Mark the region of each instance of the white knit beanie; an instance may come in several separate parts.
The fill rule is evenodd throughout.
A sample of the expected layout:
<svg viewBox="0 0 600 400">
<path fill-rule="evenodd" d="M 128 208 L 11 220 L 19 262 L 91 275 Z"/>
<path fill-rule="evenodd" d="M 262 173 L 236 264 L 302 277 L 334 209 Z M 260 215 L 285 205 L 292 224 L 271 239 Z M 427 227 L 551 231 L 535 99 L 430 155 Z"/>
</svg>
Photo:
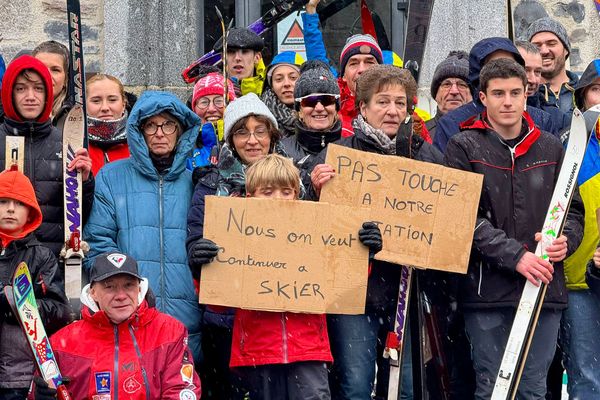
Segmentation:
<svg viewBox="0 0 600 400">
<path fill-rule="evenodd" d="M 249 93 L 229 103 L 224 112 L 224 140 L 226 140 L 233 126 L 242 119 L 248 116 L 263 116 L 269 119 L 273 124 L 276 129 L 278 129 L 278 124 L 276 119 L 269 109 L 259 98 L 255 93 Z"/>
</svg>

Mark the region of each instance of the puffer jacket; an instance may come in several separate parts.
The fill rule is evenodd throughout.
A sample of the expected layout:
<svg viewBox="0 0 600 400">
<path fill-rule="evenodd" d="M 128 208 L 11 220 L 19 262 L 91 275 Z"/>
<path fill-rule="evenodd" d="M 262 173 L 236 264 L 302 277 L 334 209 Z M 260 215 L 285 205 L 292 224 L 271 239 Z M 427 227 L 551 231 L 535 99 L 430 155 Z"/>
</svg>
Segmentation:
<svg viewBox="0 0 600 400">
<path fill-rule="evenodd" d="M 84 237 L 92 247 L 84 264 L 89 269 L 95 257 L 104 252 L 115 251 L 127 252 L 138 261 L 140 274 L 149 280 L 150 286 L 157 298 L 157 309 L 173 316 L 185 324 L 190 334 L 190 345 L 197 362 L 200 358 L 200 332 L 202 316 L 188 263 L 185 242 L 187 234 L 186 219 L 192 196 L 192 173 L 186 169 L 186 159 L 193 146 L 200 128 L 200 119 L 173 95 L 165 92 L 148 91 L 143 93 L 131 112 L 127 126 L 127 138 L 131 156 L 106 165 L 98 172 L 94 206 L 84 232 Z M 153 164 L 140 127 L 142 120 L 162 112 L 168 112 L 180 121 L 184 131 L 179 138 L 172 166 L 161 175 Z"/>
<path fill-rule="evenodd" d="M 12 102 L 12 91 L 16 78 L 21 71 L 27 68 L 33 68 L 41 75 L 46 84 L 47 98 L 52 98 L 52 80 L 46 67 L 40 62 L 28 56 L 21 56 L 10 64 L 5 75 L 2 90 L 2 102 L 6 113 L 4 122 L 0 127 L 0 169 L 5 169 L 5 137 L 10 135 L 15 136 L 23 136 L 25 140 L 24 173 L 31 181 L 35 189 L 37 199 L 43 215 L 42 223 L 36 232 L 36 236 L 42 244 L 49 247 L 58 258 L 64 243 L 64 202 L 62 152 L 62 132 L 51 125 L 50 116 L 53 102 L 46 102 L 46 107 L 36 121 L 23 121 L 16 111 Z M 94 179 L 91 173 L 90 178 L 83 183 L 82 213 L 83 221 L 86 221 L 92 206 L 94 190 Z"/>
<path fill-rule="evenodd" d="M 480 200 L 467 276 L 461 279 L 461 286 L 458 299 L 465 308 L 517 307 L 526 279 L 516 271 L 517 263 L 526 251 L 534 252 L 536 247 L 534 236 L 542 227 L 560 169 L 564 151 L 560 141 L 555 137 L 538 129 L 528 114 L 524 113 L 524 121 L 521 135 L 513 141 L 505 141 L 488 125 L 485 113 L 463 124 L 465 130 L 451 139 L 446 149 L 445 160 L 447 166 L 484 175 L 483 189 Z M 573 197 L 563 233 L 568 239 L 568 255 L 573 253 L 581 241 L 584 209 L 577 190 Z M 565 309 L 567 301 L 563 263 L 554 263 L 553 279 L 548 287 L 544 303 L 544 308 Z"/>
<path fill-rule="evenodd" d="M 187 344 L 188 338 L 185 327 L 180 322 L 148 305 L 145 299 L 133 315 L 127 320 L 117 325 L 111 323 L 104 311 L 93 312 L 86 306 L 83 310 L 83 319 L 70 324 L 51 337 L 51 342 L 61 374 L 70 378 L 70 382 L 66 386 L 73 399 L 83 400 L 110 399 L 145 399 L 162 400 L 199 399 L 201 394 L 200 380 L 194 370 L 194 362 Z"/>
<path fill-rule="evenodd" d="M 40 224 L 42 220 L 41 212 L 36 200 L 33 188 L 22 173 L 15 171 L 6 171 L 0 174 L 0 198 L 9 198 L 17 200 L 27 205 L 29 209 L 28 221 L 19 235 L 11 236 L 0 230 L 0 291 L 6 286 L 12 285 L 12 279 L 17 266 L 22 262 L 26 262 L 31 275 L 33 288 L 42 322 L 49 335 L 67 324 L 70 316 L 69 307 L 65 297 L 63 277 L 59 269 L 57 260 L 50 250 L 39 242 L 32 233 Z M 24 389 L 29 387 L 35 367 L 32 353 L 23 330 L 18 324 L 15 316 L 5 302 L 0 311 L 0 389 Z"/>
</svg>

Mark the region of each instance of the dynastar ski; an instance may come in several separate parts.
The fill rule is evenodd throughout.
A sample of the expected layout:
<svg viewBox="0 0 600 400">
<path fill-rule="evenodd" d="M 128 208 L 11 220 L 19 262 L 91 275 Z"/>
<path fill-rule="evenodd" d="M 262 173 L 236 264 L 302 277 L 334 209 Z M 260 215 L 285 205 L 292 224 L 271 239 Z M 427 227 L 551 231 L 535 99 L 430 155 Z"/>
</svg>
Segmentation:
<svg viewBox="0 0 600 400">
<path fill-rule="evenodd" d="M 393 332 L 388 332 L 383 357 L 389 359 L 389 363 L 390 369 L 389 374 L 388 393 L 387 400 L 397 400 L 401 383 L 402 356 L 404 347 L 405 331 L 407 319 L 407 313 L 412 283 L 413 268 L 408 266 L 401 266 L 400 283 L 397 302 L 397 306 Z"/>
<path fill-rule="evenodd" d="M 272 0 L 273 7 L 259 19 L 248 26 L 251 31 L 263 37 L 279 22 L 292 13 L 300 9 L 306 2 L 305 0 Z M 199 69 L 200 65 L 217 65 L 221 60 L 221 53 L 211 50 L 188 66 L 182 73 L 183 80 L 187 83 L 194 83 L 199 73 Z"/>
<path fill-rule="evenodd" d="M 63 174 L 64 206 L 64 237 L 65 245 L 61 253 L 65 267 L 65 290 L 75 314 L 78 315 L 80 294 L 82 287 L 82 262 L 84 255 L 81 245 L 82 211 L 82 179 L 81 174 L 78 170 L 69 171 L 68 166 L 75 157 L 75 152 L 87 144 L 87 124 L 85 106 L 85 82 L 80 10 L 79 0 L 67 0 L 67 8 L 69 32 L 69 44 L 71 57 L 70 70 L 70 94 L 75 105 L 67 115 L 63 130 Z"/>
<path fill-rule="evenodd" d="M 47 382 L 50 387 L 57 389 L 57 396 L 59 400 L 70 400 L 71 397 L 63 383 L 63 377 L 62 377 L 47 335 L 41 319 L 33 289 L 33 285 L 28 267 L 25 262 L 21 262 L 16 269 L 13 279 L 13 285 L 4 287 L 6 296 L 9 301 L 18 320 L 26 336 L 34 357 L 37 366 L 43 379 Z"/>
<path fill-rule="evenodd" d="M 542 306 L 547 286 L 540 281 L 538 287 L 527 280 L 520 300 L 509 336 L 495 384 L 491 399 L 496 400 L 514 399 L 517 393 L 519 383 L 525 364 L 529 347 L 533 338 L 535 328 Z M 542 238 L 536 248 L 535 254 L 542 259 L 548 259 L 546 249 L 561 234 L 575 188 L 580 167 L 585 153 L 588 136 L 584 118 L 579 109 L 574 109 L 568 143 L 558 178 L 541 232 Z"/>
</svg>

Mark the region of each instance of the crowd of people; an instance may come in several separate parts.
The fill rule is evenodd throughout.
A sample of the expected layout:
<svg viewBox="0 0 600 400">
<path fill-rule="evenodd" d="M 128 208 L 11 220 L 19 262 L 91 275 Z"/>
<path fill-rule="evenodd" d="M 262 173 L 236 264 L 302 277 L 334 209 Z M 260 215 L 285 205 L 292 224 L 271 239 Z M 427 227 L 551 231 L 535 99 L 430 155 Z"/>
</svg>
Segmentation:
<svg viewBox="0 0 600 400">
<path fill-rule="evenodd" d="M 591 136 L 562 234 L 546 249 L 547 259 L 538 258 L 534 252 L 561 165 L 574 108 L 600 115 L 600 59 L 593 60 L 580 77 L 565 68 L 571 49 L 568 33 L 560 23 L 546 16 L 530 24 L 526 41 L 513 42 L 503 37 L 487 37 L 468 49 L 455 49 L 435 69 L 429 92 L 438 105 L 433 118 L 417 108 L 417 83 L 410 71 L 397 64 L 398 56 L 382 49 L 370 34 L 349 36 L 336 66 L 327 56 L 316 7 L 320 0 L 310 0 L 302 14 L 307 60 L 291 50 L 276 54 L 267 66 L 262 55 L 264 40 L 247 28 L 232 28 L 228 35 L 225 78 L 221 68 L 203 66 L 186 103 L 167 91 L 144 91 L 139 97 L 127 92 L 119 78 L 103 73 L 90 74 L 85 85 L 89 147 L 78 149 L 68 168 L 81 174 L 83 185 L 83 237 L 90 249 L 84 260 L 85 287 L 81 291 L 81 318 L 75 321 L 64 290 L 64 268 L 59 255 L 64 243 L 63 128 L 72 103 L 69 97 L 69 52 L 62 43 L 47 41 L 2 67 L 0 143 L 0 291 L 0 400 L 57 398 L 57 390 L 41 377 L 9 299 L 13 273 L 22 260 L 28 264 L 40 314 L 67 390 L 74 399 L 329 399 L 360 400 L 388 398 L 389 361 L 382 356 L 387 337 L 395 322 L 401 266 L 373 259 L 384 245 L 378 224 L 366 220 L 356 235 L 369 252 L 365 314 L 349 315 L 254 311 L 198 303 L 203 268 L 217 256 L 220 245 L 204 237 L 205 201 L 208 195 L 318 201 L 322 189 L 337 173 L 325 160 L 329 143 L 371 153 L 403 157 L 484 175 L 467 275 L 424 270 L 416 275 L 439 318 L 437 323 L 445 374 L 422 379 L 428 398 L 490 399 L 519 299 L 526 281 L 548 287 L 516 398 L 543 399 L 554 390 L 553 366 L 564 365 L 567 375 L 570 399 L 600 399 L 600 345 L 595 336 L 600 326 L 600 239 L 596 210 L 600 208 L 600 133 Z M 403 359 L 399 399 L 416 399 L 412 376 L 426 368 L 411 357 L 411 340 L 407 340 Z M 23 171 L 11 164 L 5 138 L 24 137 Z"/>
</svg>

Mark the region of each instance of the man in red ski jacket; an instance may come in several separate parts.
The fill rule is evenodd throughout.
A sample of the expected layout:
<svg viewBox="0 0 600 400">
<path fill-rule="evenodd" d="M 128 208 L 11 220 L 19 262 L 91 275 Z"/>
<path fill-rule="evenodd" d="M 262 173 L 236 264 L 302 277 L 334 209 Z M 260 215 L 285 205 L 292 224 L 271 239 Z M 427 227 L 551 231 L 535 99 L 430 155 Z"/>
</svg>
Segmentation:
<svg viewBox="0 0 600 400">
<path fill-rule="evenodd" d="M 73 399 L 107 400 L 114 399 L 196 400 L 200 398 L 201 392 L 200 380 L 194 369 L 193 358 L 187 344 L 187 332 L 183 324 L 172 317 L 158 311 L 151 303 L 147 281 L 139 275 L 136 261 L 128 255 L 119 253 L 106 253 L 97 257 L 90 272 L 90 284 L 82 289 L 83 318 L 62 329 L 51 337 L 51 343 L 62 375 L 68 378 L 67 388 Z M 43 400 L 56 398 L 56 391 L 49 388 L 40 377 L 36 377 L 33 399 Z"/>
</svg>

